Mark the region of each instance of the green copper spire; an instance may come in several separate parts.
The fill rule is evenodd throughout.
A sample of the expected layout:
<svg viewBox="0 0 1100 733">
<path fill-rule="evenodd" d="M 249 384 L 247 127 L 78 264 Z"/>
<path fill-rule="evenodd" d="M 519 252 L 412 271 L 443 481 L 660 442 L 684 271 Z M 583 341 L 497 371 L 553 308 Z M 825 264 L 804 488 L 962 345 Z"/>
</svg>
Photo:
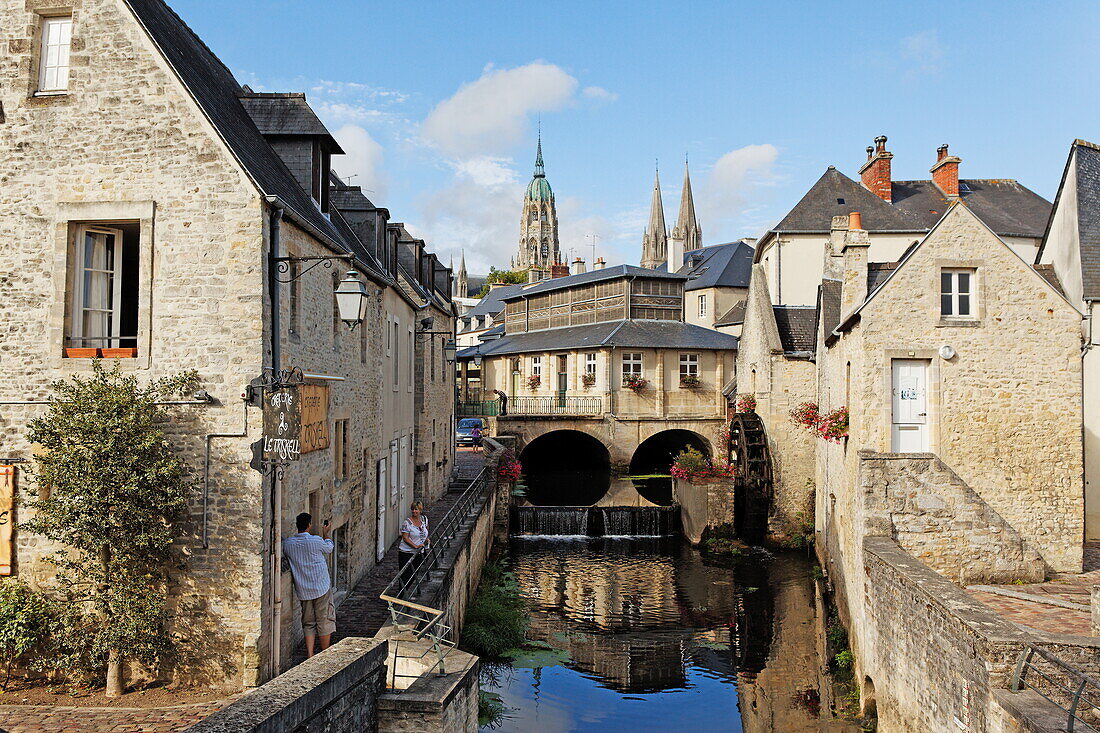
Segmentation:
<svg viewBox="0 0 1100 733">
<path fill-rule="evenodd" d="M 541 147 L 541 129 L 538 136 L 538 141 L 537 152 L 534 175 L 535 178 L 545 178 L 545 173 L 543 157 Z"/>
<path fill-rule="evenodd" d="M 551 188 L 546 178 L 543 158 L 541 146 L 541 130 L 539 134 L 535 168 L 532 180 L 529 184 L 526 195 L 527 198 L 533 201 L 550 201 L 553 196 Z"/>
</svg>

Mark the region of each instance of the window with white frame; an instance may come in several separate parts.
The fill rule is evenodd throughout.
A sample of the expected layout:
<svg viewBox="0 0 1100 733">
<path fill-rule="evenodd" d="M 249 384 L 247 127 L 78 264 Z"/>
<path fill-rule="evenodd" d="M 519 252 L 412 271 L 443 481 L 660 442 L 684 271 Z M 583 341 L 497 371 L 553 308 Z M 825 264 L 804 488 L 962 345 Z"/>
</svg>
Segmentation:
<svg viewBox="0 0 1100 733">
<path fill-rule="evenodd" d="M 698 378 L 699 366 L 698 354 L 680 354 L 679 359 L 679 375 L 681 379 L 688 377 Z"/>
<path fill-rule="evenodd" d="M 707 313 L 707 294 L 699 294 L 698 297 L 698 317 L 706 317 Z"/>
<path fill-rule="evenodd" d="M 643 358 L 641 353 L 631 352 L 623 353 L 622 360 L 622 372 L 624 379 L 629 375 L 638 376 L 642 376 L 643 366 Z"/>
<path fill-rule="evenodd" d="M 139 229 L 137 224 L 81 224 L 76 227 L 72 250 L 72 280 L 70 324 L 65 346 L 69 349 L 124 349 L 103 355 L 113 358 L 136 355 L 137 335 Z M 67 356 L 95 356 L 90 352 L 67 352 Z"/>
<path fill-rule="evenodd" d="M 585 373 L 594 377 L 597 372 L 597 353 L 587 353 L 585 356 Z"/>
<path fill-rule="evenodd" d="M 542 374 L 542 356 L 536 356 L 531 358 L 531 372 L 532 376 L 536 376 L 541 378 Z"/>
<path fill-rule="evenodd" d="M 63 92 L 68 90 L 71 36 L 72 32 L 72 16 L 59 17 L 43 17 L 42 26 L 39 78 L 38 91 L 43 92 Z"/>
<path fill-rule="evenodd" d="M 947 318 L 976 318 L 975 287 L 975 269 L 943 269 L 941 273 L 941 316 Z"/>
</svg>

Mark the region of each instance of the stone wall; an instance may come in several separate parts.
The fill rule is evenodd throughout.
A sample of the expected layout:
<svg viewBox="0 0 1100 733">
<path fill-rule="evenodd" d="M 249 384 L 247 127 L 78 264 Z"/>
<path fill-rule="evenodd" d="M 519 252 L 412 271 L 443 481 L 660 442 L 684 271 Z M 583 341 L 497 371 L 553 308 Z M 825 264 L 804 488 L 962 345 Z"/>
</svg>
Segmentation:
<svg viewBox="0 0 1100 733">
<path fill-rule="evenodd" d="M 731 480 L 721 480 L 690 482 L 678 479 L 673 479 L 673 501 L 680 506 L 681 525 L 684 536 L 694 545 L 699 544 L 706 529 L 714 526 L 734 523 L 734 489 Z"/>
<path fill-rule="evenodd" d="M 436 335 L 418 335 L 416 341 L 416 368 L 417 378 L 415 396 L 416 421 L 414 497 L 429 505 L 439 499 L 446 490 L 454 465 L 454 407 L 455 401 L 453 365 L 446 361 L 443 346 L 450 336 Z M 453 332 L 454 318 L 434 304 L 426 313 L 435 319 L 430 330 L 438 332 Z"/>
<path fill-rule="evenodd" d="M 479 669 L 479 658 L 454 649 L 446 658 L 448 673 L 441 675 L 432 673 L 420 677 L 406 689 L 388 691 L 381 695 L 378 705 L 377 733 L 472 733 L 478 729 Z"/>
<path fill-rule="evenodd" d="M 187 733 L 282 733 L 286 731 L 324 731 L 328 733 L 358 733 L 376 730 L 381 698 L 384 692 L 387 652 L 387 642 L 350 636 L 187 729 Z"/>
<path fill-rule="evenodd" d="M 935 456 L 930 454 L 877 454 L 861 451 L 859 468 L 859 489 L 864 498 L 868 534 L 881 534 L 895 539 L 902 549 L 914 555 L 929 567 L 961 585 L 980 583 L 1005 583 L 1017 580 L 1040 582 L 1045 578 L 1045 564 L 1014 528 L 989 507 L 973 490 Z"/>
</svg>

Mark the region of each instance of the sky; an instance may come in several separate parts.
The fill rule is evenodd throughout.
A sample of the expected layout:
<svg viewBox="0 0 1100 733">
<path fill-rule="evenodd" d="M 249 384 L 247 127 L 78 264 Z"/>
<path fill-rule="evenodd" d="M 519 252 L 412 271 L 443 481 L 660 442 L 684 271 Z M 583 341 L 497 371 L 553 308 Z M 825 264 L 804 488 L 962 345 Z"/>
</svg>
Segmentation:
<svg viewBox="0 0 1100 733">
<path fill-rule="evenodd" d="M 927 178 L 940 143 L 961 158 L 961 178 L 1013 178 L 1052 200 L 1073 138 L 1100 140 L 1100 96 L 1095 92 L 1100 50 L 1093 30 L 1100 19 L 1100 3 L 975 2 L 955 3 L 557 1 L 540 3 L 307 0 L 167 0 L 245 85 L 259 91 L 302 91 L 347 153 L 332 164 L 446 261 L 464 251 L 471 275 L 506 266 L 517 248 L 522 197 L 533 170 L 537 129 L 541 125 L 547 176 L 555 192 L 562 254 L 591 260 L 592 247 L 610 263 L 638 262 L 657 165 L 669 228 L 675 222 L 686 155 L 705 245 L 760 234 L 788 211 L 831 164 L 855 179 L 874 136 L 888 135 L 895 179 Z"/>
</svg>

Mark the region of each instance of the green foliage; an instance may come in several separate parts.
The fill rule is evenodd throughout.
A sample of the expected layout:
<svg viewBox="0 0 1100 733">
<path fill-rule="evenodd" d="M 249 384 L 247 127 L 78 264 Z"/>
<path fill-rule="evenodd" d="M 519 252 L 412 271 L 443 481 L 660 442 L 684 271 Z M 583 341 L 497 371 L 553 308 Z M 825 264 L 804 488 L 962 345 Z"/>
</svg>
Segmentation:
<svg viewBox="0 0 1100 733">
<path fill-rule="evenodd" d="M 812 516 L 808 517 L 804 512 L 797 512 L 787 535 L 781 538 L 777 544 L 784 549 L 799 550 L 807 550 L 813 547 L 815 539 L 815 528 Z"/>
<path fill-rule="evenodd" d="M 528 621 L 525 605 L 514 577 L 499 561 L 485 564 L 477 592 L 467 609 L 461 640 L 461 647 L 471 653 L 492 659 L 498 659 L 507 651 L 523 644 Z"/>
<path fill-rule="evenodd" d="M 499 270 L 491 266 L 484 285 L 477 295 L 476 298 L 482 298 L 489 294 L 491 283 L 518 284 L 522 284 L 528 282 L 528 275 L 527 270 Z"/>
<path fill-rule="evenodd" d="M 191 389 L 197 380 L 194 371 L 141 386 L 133 375 L 123 375 L 117 363 L 109 371 L 97 358 L 90 377 L 55 382 L 48 413 L 30 422 L 28 440 L 41 446 L 33 473 L 39 485 L 50 489 L 46 498 L 30 502 L 33 519 L 21 526 L 24 531 L 44 536 L 65 547 L 48 560 L 57 568 L 57 583 L 71 611 L 61 617 L 57 640 L 66 653 L 59 654 L 58 665 L 78 666 L 94 673 L 102 672 L 110 660 L 119 667 L 124 656 L 153 665 L 170 646 L 166 625 L 167 567 L 174 557 L 173 544 L 185 515 L 191 486 L 183 464 L 170 447 L 160 426 L 169 417 L 155 402 Z"/>
<path fill-rule="evenodd" d="M 854 657 L 851 650 L 846 649 L 835 655 L 834 660 L 837 668 L 841 670 L 848 671 L 852 670 L 854 662 Z"/>
<path fill-rule="evenodd" d="M 826 576 L 823 570 L 820 565 L 814 564 L 811 569 L 811 577 L 815 580 L 824 580 Z"/>
<path fill-rule="evenodd" d="M 831 649 L 839 651 L 848 649 L 848 633 L 840 620 L 838 612 L 835 606 L 831 606 L 829 615 L 826 626 L 826 637 Z"/>
<path fill-rule="evenodd" d="M 732 558 L 737 558 L 744 554 L 747 547 L 744 543 L 734 539 L 716 538 L 711 538 L 705 541 L 704 546 L 706 552 L 717 555 L 721 555 Z"/>
<path fill-rule="evenodd" d="M 0 657 L 5 669 L 5 677 L 0 689 L 7 689 L 13 666 L 27 666 L 38 668 L 51 659 L 51 631 L 60 610 L 54 602 L 45 595 L 31 588 L 20 580 L 8 579 L 0 581 Z"/>
</svg>

